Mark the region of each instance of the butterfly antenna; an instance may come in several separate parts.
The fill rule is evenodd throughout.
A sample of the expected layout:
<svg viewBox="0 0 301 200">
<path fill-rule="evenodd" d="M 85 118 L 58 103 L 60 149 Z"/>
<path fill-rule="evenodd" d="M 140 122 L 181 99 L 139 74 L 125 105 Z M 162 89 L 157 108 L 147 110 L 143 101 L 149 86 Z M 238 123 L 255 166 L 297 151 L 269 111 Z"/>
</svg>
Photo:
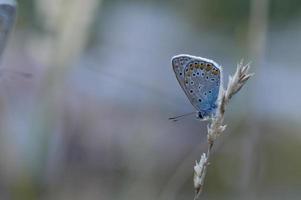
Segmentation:
<svg viewBox="0 0 301 200">
<path fill-rule="evenodd" d="M 188 113 L 181 115 L 173 117 L 170 117 L 169 120 L 171 120 L 175 122 L 179 120 L 179 118 L 185 117 L 196 113 L 194 112 L 190 112 L 192 113 Z"/>
</svg>

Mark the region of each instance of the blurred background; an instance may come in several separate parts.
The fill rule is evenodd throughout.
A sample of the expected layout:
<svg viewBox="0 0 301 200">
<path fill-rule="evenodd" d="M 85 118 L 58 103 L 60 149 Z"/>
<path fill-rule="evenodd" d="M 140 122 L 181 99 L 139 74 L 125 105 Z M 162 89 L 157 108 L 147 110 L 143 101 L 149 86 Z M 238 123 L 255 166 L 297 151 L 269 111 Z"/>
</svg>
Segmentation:
<svg viewBox="0 0 301 200">
<path fill-rule="evenodd" d="M 227 132 L 216 142 L 201 199 L 301 199 L 301 160 L 299 154 L 301 150 L 301 93 L 298 87 L 301 83 L 300 53 L 301 49 L 301 1 L 297 0 L 137 0 L 19 0 L 16 22 L 1 60 L 0 81 L 0 199 L 90 200 L 109 199 L 178 200 L 193 199 L 194 193 L 192 180 L 194 163 L 206 149 L 206 122 L 200 122 L 191 116 L 176 122 L 167 121 L 169 117 L 189 112 L 194 110 L 179 85 L 172 70 L 170 60 L 176 54 L 185 53 L 210 58 L 223 66 L 225 85 L 229 75 L 234 73 L 237 63 L 243 58 L 252 65 L 251 71 L 256 74 L 231 102 L 226 113 Z"/>
</svg>

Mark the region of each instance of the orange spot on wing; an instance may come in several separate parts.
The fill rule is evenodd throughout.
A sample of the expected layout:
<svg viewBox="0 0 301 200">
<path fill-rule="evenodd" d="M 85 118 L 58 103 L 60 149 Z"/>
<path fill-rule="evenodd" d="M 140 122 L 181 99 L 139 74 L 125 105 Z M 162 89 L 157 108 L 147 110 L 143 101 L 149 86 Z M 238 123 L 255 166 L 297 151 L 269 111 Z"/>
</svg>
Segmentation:
<svg viewBox="0 0 301 200">
<path fill-rule="evenodd" d="M 219 69 L 215 68 L 212 69 L 212 74 L 217 75 L 220 73 Z"/>
<path fill-rule="evenodd" d="M 206 66 L 206 71 L 210 71 L 213 67 L 212 68 L 212 64 L 208 63 Z"/>
<path fill-rule="evenodd" d="M 202 61 L 200 64 L 200 69 L 203 70 L 204 68 L 204 63 Z"/>
</svg>

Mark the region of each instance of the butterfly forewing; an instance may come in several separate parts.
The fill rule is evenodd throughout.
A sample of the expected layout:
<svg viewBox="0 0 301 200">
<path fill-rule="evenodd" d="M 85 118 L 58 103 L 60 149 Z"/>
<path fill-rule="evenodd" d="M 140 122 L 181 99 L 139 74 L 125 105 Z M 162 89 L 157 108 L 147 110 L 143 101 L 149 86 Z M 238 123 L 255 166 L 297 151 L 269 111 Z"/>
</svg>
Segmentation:
<svg viewBox="0 0 301 200">
<path fill-rule="evenodd" d="M 172 59 L 172 66 L 175 73 L 177 79 L 180 85 L 187 96 L 188 96 L 187 92 L 185 88 L 184 77 L 184 72 L 186 65 L 192 58 L 190 56 L 186 55 L 177 55 L 179 56 L 174 56 Z"/>
</svg>

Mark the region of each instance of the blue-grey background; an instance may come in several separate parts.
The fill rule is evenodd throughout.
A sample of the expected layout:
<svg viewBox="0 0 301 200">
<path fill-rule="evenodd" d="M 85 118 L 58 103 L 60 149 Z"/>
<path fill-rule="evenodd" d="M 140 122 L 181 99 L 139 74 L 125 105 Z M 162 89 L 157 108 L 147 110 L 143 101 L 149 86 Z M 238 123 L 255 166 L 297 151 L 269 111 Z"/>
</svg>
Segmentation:
<svg viewBox="0 0 301 200">
<path fill-rule="evenodd" d="M 174 0 L 84 0 L 28 0 L 19 2 L 17 21 L 2 59 L 0 81 L 0 199 L 64 199 L 81 200 L 118 199 L 171 200 L 193 199 L 194 194 L 192 180 L 194 163 L 206 149 L 206 122 L 199 122 L 191 116 L 175 123 L 168 121 L 169 117 L 193 111 L 192 107 L 179 86 L 170 65 L 170 58 L 177 54 L 186 53 L 213 59 L 224 67 L 224 84 L 227 84 L 228 76 L 234 73 L 237 64 L 242 58 L 252 66 L 251 70 L 255 75 L 231 102 L 226 112 L 227 129 L 214 148 L 202 199 L 300 199 L 301 193 L 301 132 L 300 54 L 301 48 L 301 2 L 297 0 Z"/>
</svg>

